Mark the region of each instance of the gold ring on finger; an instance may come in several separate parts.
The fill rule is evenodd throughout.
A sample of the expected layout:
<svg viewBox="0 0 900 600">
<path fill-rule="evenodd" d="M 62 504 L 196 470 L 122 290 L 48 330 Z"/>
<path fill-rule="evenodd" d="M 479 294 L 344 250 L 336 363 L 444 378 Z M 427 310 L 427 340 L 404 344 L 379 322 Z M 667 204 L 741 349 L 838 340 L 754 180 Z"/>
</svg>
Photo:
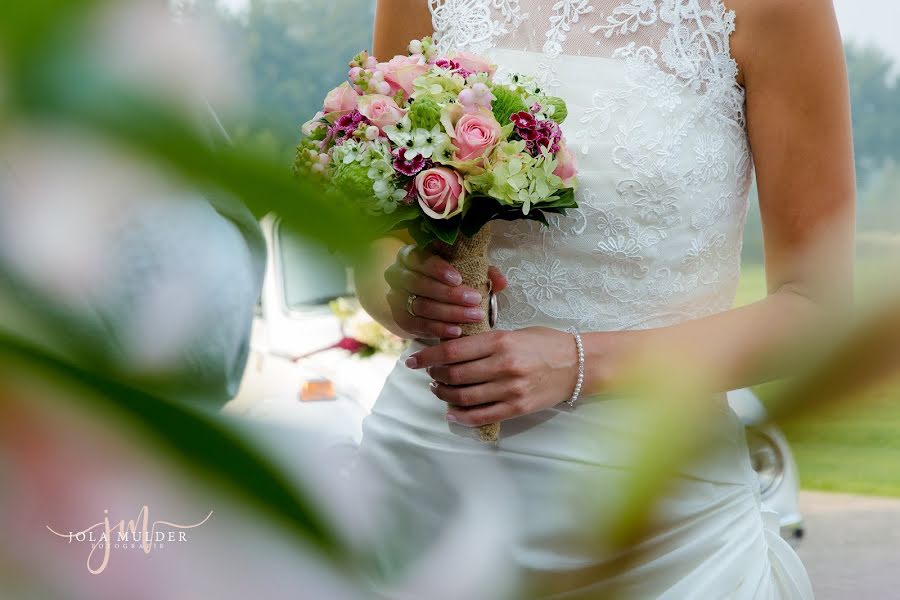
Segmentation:
<svg viewBox="0 0 900 600">
<path fill-rule="evenodd" d="M 406 305 L 406 309 L 408 313 L 413 317 L 417 317 L 417 316 L 414 310 L 413 304 L 417 298 L 417 295 L 413 294 L 409 294 L 407 300 Z"/>
</svg>

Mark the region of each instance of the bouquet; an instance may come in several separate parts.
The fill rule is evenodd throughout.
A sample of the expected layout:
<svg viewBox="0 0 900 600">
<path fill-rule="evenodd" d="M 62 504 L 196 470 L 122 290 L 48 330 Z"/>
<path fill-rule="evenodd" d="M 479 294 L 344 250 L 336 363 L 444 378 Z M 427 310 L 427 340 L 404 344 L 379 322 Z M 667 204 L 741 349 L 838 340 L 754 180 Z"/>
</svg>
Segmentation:
<svg viewBox="0 0 900 600">
<path fill-rule="evenodd" d="M 514 73 L 501 81 L 495 65 L 483 57 L 463 52 L 440 56 L 430 37 L 409 43 L 409 53 L 381 63 L 364 51 L 351 60 L 348 80 L 327 95 L 322 111 L 305 124 L 293 167 L 295 173 L 321 178 L 339 201 L 351 202 L 373 219 L 373 231 L 378 235 L 405 228 L 421 247 L 428 245 L 461 273 L 464 283 L 482 293 L 484 314 L 489 312 L 488 246 L 490 241 L 489 221 L 531 219 L 547 225 L 547 215 L 577 207 L 574 197 L 576 167 L 573 153 L 567 148 L 560 126 L 568 114 L 563 100 L 543 93 L 532 77 Z M 479 436 L 486 441 L 498 440 L 499 424 L 480 427 Z M 487 319 L 480 323 L 463 325 L 464 336 L 491 330 Z"/>
</svg>

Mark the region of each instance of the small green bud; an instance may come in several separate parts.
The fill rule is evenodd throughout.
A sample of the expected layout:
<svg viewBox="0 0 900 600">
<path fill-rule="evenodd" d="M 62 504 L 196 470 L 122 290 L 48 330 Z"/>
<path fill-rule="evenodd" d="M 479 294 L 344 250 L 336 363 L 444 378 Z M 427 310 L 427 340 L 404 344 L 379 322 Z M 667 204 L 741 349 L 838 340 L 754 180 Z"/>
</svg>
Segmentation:
<svg viewBox="0 0 900 600">
<path fill-rule="evenodd" d="M 426 129 L 430 131 L 440 123 L 441 115 L 441 108 L 435 100 L 427 96 L 423 96 L 411 104 L 409 114 L 411 122 L 414 128 Z"/>
</svg>

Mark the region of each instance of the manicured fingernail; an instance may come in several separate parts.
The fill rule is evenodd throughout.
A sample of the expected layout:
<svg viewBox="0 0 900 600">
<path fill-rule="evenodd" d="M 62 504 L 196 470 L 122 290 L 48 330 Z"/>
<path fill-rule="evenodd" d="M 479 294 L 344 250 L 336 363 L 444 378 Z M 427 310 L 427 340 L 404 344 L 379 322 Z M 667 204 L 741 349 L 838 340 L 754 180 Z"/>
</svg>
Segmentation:
<svg viewBox="0 0 900 600">
<path fill-rule="evenodd" d="M 482 297 L 479 293 L 473 291 L 469 292 L 465 292 L 463 295 L 463 300 L 466 304 L 473 305 L 478 305 L 481 303 Z"/>
<path fill-rule="evenodd" d="M 405 364 L 408 368 L 412 369 L 416 369 L 418 366 L 418 360 L 413 356 L 409 356 L 405 362 Z"/>
<path fill-rule="evenodd" d="M 447 330 L 448 335 L 452 337 L 459 337 L 462 335 L 462 331 L 461 327 L 455 326 L 450 326 Z"/>
<path fill-rule="evenodd" d="M 458 421 L 457 417 L 452 414 L 448 413 L 446 415 L 446 420 L 453 423 L 458 423 Z"/>
<path fill-rule="evenodd" d="M 462 282 L 462 278 L 460 274 L 454 271 L 449 272 L 445 273 L 445 279 L 449 284 L 454 285 L 460 285 Z"/>
<path fill-rule="evenodd" d="M 464 312 L 465 317 L 472 320 L 479 321 L 485 318 L 484 312 L 481 308 L 477 309 L 473 308 L 474 309 L 466 309 Z"/>
</svg>

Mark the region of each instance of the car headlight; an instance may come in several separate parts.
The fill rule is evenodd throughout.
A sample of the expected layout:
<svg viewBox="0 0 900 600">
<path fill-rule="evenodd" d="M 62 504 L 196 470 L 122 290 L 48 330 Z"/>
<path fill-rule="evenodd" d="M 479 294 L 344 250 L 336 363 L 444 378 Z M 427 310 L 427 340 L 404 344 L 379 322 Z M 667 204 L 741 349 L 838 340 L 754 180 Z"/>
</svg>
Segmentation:
<svg viewBox="0 0 900 600">
<path fill-rule="evenodd" d="M 746 433 L 752 467 L 758 475 L 761 495 L 765 496 L 775 491 L 784 479 L 785 463 L 781 450 L 773 438 L 762 431 L 748 427 Z"/>
</svg>

